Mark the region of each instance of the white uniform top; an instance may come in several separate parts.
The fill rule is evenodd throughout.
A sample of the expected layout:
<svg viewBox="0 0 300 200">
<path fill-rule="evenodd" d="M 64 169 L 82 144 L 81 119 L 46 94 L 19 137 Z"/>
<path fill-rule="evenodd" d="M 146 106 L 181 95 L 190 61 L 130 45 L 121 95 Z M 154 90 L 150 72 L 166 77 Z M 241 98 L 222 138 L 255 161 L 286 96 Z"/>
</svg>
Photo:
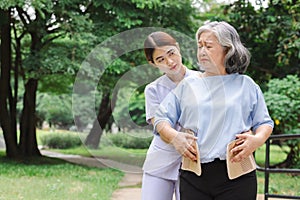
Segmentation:
<svg viewBox="0 0 300 200">
<path fill-rule="evenodd" d="M 174 149 L 173 145 L 165 143 L 158 134 L 154 134 L 153 139 L 147 153 L 146 159 L 144 163 L 143 170 L 147 173 L 159 177 L 170 180 L 178 180 L 178 174 L 181 161 L 181 155 Z M 145 89 L 146 109 L 146 121 L 150 124 L 152 119 L 155 115 L 155 113 L 159 105 L 163 100 L 177 85 L 165 75 L 163 75 L 151 83 L 147 85 Z M 196 71 L 186 69 L 185 78 L 191 75 L 199 73 Z"/>
</svg>

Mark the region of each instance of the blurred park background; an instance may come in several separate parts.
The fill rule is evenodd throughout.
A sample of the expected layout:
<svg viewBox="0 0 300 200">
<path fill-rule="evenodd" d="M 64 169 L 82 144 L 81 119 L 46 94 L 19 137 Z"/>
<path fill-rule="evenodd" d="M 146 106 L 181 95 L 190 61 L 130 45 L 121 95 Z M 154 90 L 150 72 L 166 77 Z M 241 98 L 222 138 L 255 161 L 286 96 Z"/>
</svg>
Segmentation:
<svg viewBox="0 0 300 200">
<path fill-rule="evenodd" d="M 193 40 L 198 27 L 208 20 L 226 20 L 238 30 L 242 41 L 252 54 L 251 63 L 246 73 L 254 79 L 262 89 L 272 118 L 275 123 L 274 134 L 300 134 L 300 0 L 255 0 L 251 1 L 187 0 L 49 0 L 1 0 L 0 5 L 0 127 L 1 162 L 0 167 L 0 199 L 41 199 L 35 196 L 49 196 L 45 199 L 109 199 L 123 173 L 113 169 L 93 169 L 76 166 L 42 156 L 41 149 L 48 149 L 65 153 L 104 157 L 130 164 L 141 166 L 151 139 L 151 128 L 145 122 L 144 89 L 146 84 L 150 82 L 146 77 L 156 77 L 160 74 L 151 70 L 137 70 L 137 73 L 130 73 L 131 78 L 126 80 L 127 89 L 117 90 L 118 81 L 127 74 L 142 65 L 147 65 L 142 48 L 143 44 L 139 41 L 132 45 L 139 46 L 133 51 L 126 51 L 123 41 L 114 41 L 114 45 L 120 48 L 96 52 L 92 61 L 87 59 L 93 49 L 119 34 L 130 30 L 148 27 L 156 27 L 179 32 Z M 271 167 L 300 168 L 300 140 L 274 142 L 271 146 Z M 291 174 L 276 174 L 273 179 L 272 192 L 299 195 L 299 175 Z M 100 70 L 101 76 L 80 70 L 92 62 L 105 66 Z M 74 93 L 74 85 L 79 72 L 86 75 L 84 83 L 80 83 L 81 93 Z M 264 146 L 256 154 L 259 166 L 264 166 Z M 197 70 L 196 57 L 184 60 L 189 68 Z M 259 192 L 263 193 L 263 174 L 260 174 Z M 124 119 L 128 118 L 135 123 L 117 123 Z M 138 84 L 134 81 L 145 77 L 143 84 Z M 196 49 L 196 40 L 190 43 L 190 47 Z M 82 197 L 71 196 L 86 193 Z M 119 56 L 118 51 L 126 52 Z M 92 106 L 94 110 L 86 109 Z"/>
</svg>

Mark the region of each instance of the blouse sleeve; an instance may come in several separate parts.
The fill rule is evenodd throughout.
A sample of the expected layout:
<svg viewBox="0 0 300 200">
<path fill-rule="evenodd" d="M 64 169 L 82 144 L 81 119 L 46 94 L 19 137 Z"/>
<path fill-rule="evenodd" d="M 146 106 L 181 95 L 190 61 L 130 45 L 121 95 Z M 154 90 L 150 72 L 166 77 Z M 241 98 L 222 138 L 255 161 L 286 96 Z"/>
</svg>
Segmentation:
<svg viewBox="0 0 300 200">
<path fill-rule="evenodd" d="M 177 123 L 181 113 L 180 104 L 179 100 L 175 94 L 173 90 L 172 92 L 170 92 L 162 102 L 158 108 L 155 115 L 154 130 L 156 130 L 156 126 L 159 122 L 164 121 L 168 122 L 173 128 L 175 127 L 176 123 Z"/>
<path fill-rule="evenodd" d="M 254 131 L 260 126 L 263 125 L 268 125 L 272 127 L 274 127 L 274 123 L 269 114 L 264 98 L 263 94 L 261 90 L 257 84 L 256 86 L 256 99 L 257 99 L 256 103 L 252 112 L 252 116 L 253 122 L 252 126 Z"/>
</svg>

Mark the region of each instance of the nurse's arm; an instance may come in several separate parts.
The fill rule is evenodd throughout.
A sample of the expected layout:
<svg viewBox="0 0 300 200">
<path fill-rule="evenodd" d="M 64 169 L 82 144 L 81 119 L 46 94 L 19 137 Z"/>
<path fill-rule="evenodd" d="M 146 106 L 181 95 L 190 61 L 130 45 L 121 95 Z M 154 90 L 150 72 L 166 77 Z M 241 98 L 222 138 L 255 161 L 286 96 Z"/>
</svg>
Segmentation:
<svg viewBox="0 0 300 200">
<path fill-rule="evenodd" d="M 161 121 L 156 124 L 156 130 L 159 134 L 162 140 L 166 142 L 167 143 L 172 144 L 177 151 L 182 155 L 191 159 L 192 160 L 197 160 L 196 154 L 197 152 L 195 148 L 194 147 L 193 142 L 197 140 L 197 137 L 187 133 L 181 132 L 176 131 L 167 121 Z"/>
</svg>

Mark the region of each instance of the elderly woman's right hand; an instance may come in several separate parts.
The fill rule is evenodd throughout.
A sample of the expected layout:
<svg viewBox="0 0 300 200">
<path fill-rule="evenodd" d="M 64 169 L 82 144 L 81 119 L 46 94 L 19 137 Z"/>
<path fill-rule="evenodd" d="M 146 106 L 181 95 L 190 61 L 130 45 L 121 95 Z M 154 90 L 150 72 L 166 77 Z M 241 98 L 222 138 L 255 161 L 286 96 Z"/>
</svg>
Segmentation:
<svg viewBox="0 0 300 200">
<path fill-rule="evenodd" d="M 195 144 L 196 141 L 197 143 L 197 137 L 191 134 L 183 132 L 177 132 L 177 134 L 173 139 L 171 142 L 171 143 L 180 154 L 191 159 L 192 160 L 196 161 L 197 159 L 197 155 L 196 157 L 197 152 Z"/>
</svg>

